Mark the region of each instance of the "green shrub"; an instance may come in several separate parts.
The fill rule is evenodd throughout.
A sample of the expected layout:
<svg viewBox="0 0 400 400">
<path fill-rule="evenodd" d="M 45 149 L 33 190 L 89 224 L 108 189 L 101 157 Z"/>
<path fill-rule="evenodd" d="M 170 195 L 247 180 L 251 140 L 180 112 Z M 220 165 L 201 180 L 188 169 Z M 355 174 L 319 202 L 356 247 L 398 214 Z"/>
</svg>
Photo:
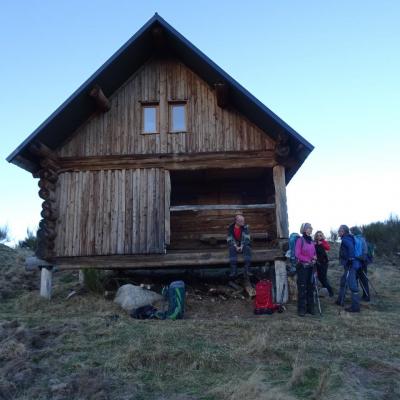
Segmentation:
<svg viewBox="0 0 400 400">
<path fill-rule="evenodd" d="M 33 230 L 30 230 L 28 227 L 27 231 L 27 235 L 24 240 L 18 242 L 17 246 L 15 247 L 20 248 L 26 248 L 35 251 L 37 247 L 37 237 Z"/>
<path fill-rule="evenodd" d="M 8 237 L 9 231 L 9 229 L 7 225 L 3 225 L 5 226 L 0 226 L 0 243 L 5 242 L 7 242 L 9 239 L 9 235 Z"/>
<path fill-rule="evenodd" d="M 394 253 L 400 252 L 400 220 L 398 216 L 394 215 L 390 215 L 389 219 L 383 222 L 374 222 L 369 224 L 362 227 L 363 233 L 367 240 L 372 243 L 376 246 L 376 253 L 379 255 L 391 255 Z"/>
</svg>

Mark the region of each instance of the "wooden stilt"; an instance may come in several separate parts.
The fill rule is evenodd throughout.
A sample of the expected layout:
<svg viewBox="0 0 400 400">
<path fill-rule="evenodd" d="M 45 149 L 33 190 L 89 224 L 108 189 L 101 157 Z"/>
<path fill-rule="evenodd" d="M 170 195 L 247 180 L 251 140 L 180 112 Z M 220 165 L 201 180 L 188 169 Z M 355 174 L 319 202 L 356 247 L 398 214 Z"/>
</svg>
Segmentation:
<svg viewBox="0 0 400 400">
<path fill-rule="evenodd" d="M 79 271 L 78 280 L 79 278 L 79 283 L 83 288 L 85 285 L 85 277 L 84 272 L 81 268 Z"/>
<path fill-rule="evenodd" d="M 41 270 L 41 277 L 40 296 L 50 300 L 51 299 L 52 285 L 52 268 L 53 267 L 50 266 L 46 267 L 42 267 Z"/>
<path fill-rule="evenodd" d="M 288 282 L 287 278 L 286 265 L 285 261 L 275 260 L 275 270 L 276 284 L 276 288 L 275 303 L 286 303 L 288 300 Z"/>
</svg>

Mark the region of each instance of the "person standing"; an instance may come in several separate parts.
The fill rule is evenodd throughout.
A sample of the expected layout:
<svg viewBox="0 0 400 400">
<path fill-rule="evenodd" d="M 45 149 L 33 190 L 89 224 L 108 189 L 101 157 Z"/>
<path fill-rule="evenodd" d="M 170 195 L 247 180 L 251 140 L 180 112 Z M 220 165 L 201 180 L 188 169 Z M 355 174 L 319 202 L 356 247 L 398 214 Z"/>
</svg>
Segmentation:
<svg viewBox="0 0 400 400">
<path fill-rule="evenodd" d="M 340 263 L 345 269 L 340 281 L 340 289 L 338 298 L 336 302 L 337 305 L 343 306 L 347 289 L 348 287 L 351 292 L 351 306 L 346 308 L 345 311 L 352 312 L 360 312 L 360 304 L 357 279 L 357 271 L 360 266 L 359 262 L 355 257 L 355 239 L 350 235 L 350 231 L 347 225 L 341 225 L 338 230 L 338 234 L 341 239 L 341 244 L 339 254 L 339 259 Z"/>
<path fill-rule="evenodd" d="M 370 301 L 369 288 L 367 273 L 368 259 L 368 246 L 366 241 L 362 234 L 361 229 L 356 226 L 350 228 L 350 231 L 353 236 L 362 243 L 362 255 L 358 258 L 359 264 L 360 262 L 360 267 L 357 272 L 357 277 L 359 280 L 363 293 L 362 300 L 368 302 Z"/>
<path fill-rule="evenodd" d="M 245 220 L 243 215 L 237 214 L 235 217 L 235 221 L 228 227 L 227 241 L 229 249 L 230 271 L 229 278 L 237 278 L 237 264 L 238 254 L 243 254 L 244 260 L 244 269 L 245 279 L 249 274 L 249 268 L 251 264 L 251 239 L 248 225 L 245 224 Z"/>
<path fill-rule="evenodd" d="M 314 243 L 311 236 L 313 228 L 310 223 L 302 223 L 300 230 L 301 236 L 297 239 L 295 247 L 295 255 L 297 262 L 297 276 L 298 298 L 298 315 L 304 317 L 306 313 L 315 314 L 313 292 L 313 284 L 312 279 L 313 267 L 316 261 L 316 252 Z"/>
<path fill-rule="evenodd" d="M 322 231 L 317 231 L 314 236 L 315 247 L 316 251 L 317 260 L 316 265 L 317 270 L 318 278 L 321 283 L 323 287 L 327 289 L 330 297 L 332 297 L 334 293 L 332 288 L 329 283 L 327 276 L 327 273 L 329 261 L 327 253 L 330 249 L 330 245 L 326 240 L 324 235 Z"/>
</svg>

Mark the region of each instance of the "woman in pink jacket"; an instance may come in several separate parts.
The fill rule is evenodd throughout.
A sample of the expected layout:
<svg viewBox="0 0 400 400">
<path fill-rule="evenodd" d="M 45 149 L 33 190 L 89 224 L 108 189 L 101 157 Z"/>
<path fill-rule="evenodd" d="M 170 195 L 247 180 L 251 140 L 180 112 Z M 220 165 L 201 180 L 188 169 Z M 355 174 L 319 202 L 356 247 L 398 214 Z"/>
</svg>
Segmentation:
<svg viewBox="0 0 400 400">
<path fill-rule="evenodd" d="M 307 312 L 315 316 L 313 297 L 313 290 L 312 279 L 313 267 L 316 261 L 316 256 L 315 245 L 311 236 L 313 228 L 310 223 L 302 223 L 300 230 L 301 236 L 297 239 L 295 247 L 295 255 L 297 262 L 297 276 L 298 298 L 298 315 L 304 317 Z"/>
</svg>

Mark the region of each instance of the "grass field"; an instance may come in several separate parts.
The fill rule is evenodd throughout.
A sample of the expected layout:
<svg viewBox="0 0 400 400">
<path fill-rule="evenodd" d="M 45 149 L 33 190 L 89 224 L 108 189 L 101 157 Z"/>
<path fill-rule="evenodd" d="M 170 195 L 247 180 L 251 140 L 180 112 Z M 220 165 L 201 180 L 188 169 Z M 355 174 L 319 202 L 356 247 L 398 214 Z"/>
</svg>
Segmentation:
<svg viewBox="0 0 400 400">
<path fill-rule="evenodd" d="M 37 274 L 23 272 L 22 259 L 18 253 L 1 248 L 0 283 L 4 291 L 0 301 L 0 399 L 242 399 L 272 399 L 276 400 L 303 399 L 400 399 L 400 314 L 399 263 L 388 259 L 379 261 L 371 268 L 370 277 L 379 293 L 369 305 L 363 305 L 361 314 L 352 315 L 338 309 L 330 298 L 322 299 L 324 316 L 297 318 L 295 304 L 289 304 L 286 312 L 270 316 L 254 317 L 251 312 L 251 300 L 236 300 L 249 312 L 238 317 L 231 311 L 238 308 L 232 301 L 209 304 L 205 307 L 221 307 L 225 316 L 217 318 L 210 312 L 210 317 L 194 318 L 195 312 L 189 298 L 188 319 L 177 321 L 136 321 L 111 302 L 98 295 L 88 293 L 66 300 L 66 296 L 76 285 L 77 273 L 58 273 L 55 280 L 53 299 L 49 302 L 39 298 L 36 288 L 39 278 Z M 339 267 L 331 267 L 330 280 L 336 287 L 340 274 Z"/>
</svg>

